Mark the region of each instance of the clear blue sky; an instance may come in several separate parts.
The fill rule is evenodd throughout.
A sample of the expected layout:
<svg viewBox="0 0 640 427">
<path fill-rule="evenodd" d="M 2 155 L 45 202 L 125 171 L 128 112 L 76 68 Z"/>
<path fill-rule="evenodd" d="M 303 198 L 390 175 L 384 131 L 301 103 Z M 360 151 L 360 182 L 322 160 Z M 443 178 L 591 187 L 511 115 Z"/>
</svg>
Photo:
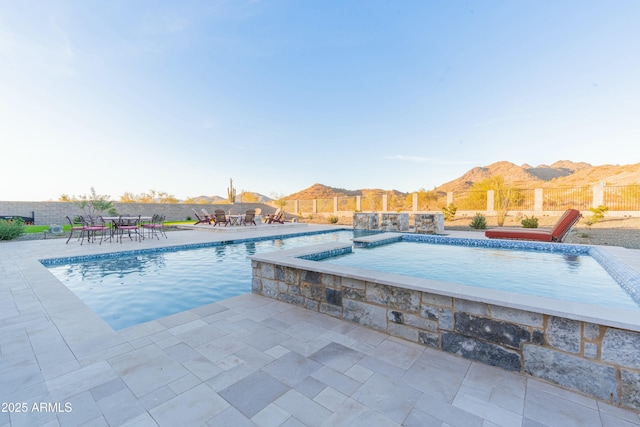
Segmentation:
<svg viewBox="0 0 640 427">
<path fill-rule="evenodd" d="M 430 189 L 460 176 L 469 169 L 502 160 L 535 166 L 561 160 L 585 161 L 595 165 L 639 163 L 640 155 L 640 0 L 434 1 L 308 1 L 304 0 L 196 1 L 0 0 L 0 200 L 57 200 L 61 194 L 82 195 L 91 188 L 116 200 L 125 192 L 165 191 L 180 199 L 201 195 L 224 195 L 231 176 L 237 189 L 268 195 L 294 193 L 317 182 L 346 189 L 377 188 L 411 191 Z"/>
</svg>

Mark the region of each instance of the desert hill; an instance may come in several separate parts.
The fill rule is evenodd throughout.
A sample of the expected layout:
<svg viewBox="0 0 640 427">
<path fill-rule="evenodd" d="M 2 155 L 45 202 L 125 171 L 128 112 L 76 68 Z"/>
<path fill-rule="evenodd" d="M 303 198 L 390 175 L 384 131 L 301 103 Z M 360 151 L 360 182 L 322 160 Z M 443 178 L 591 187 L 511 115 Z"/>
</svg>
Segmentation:
<svg viewBox="0 0 640 427">
<path fill-rule="evenodd" d="M 325 199 L 335 197 L 339 197 L 363 195 L 369 193 L 374 193 L 379 194 L 383 193 L 396 196 L 405 196 L 409 194 L 395 190 L 370 189 L 348 190 L 340 188 L 336 188 L 317 183 L 308 188 L 293 194 L 286 196 L 287 199 L 298 200 Z"/>
<path fill-rule="evenodd" d="M 461 177 L 441 185 L 435 189 L 441 191 L 464 191 L 472 187 L 474 183 L 493 176 L 502 175 L 507 183 L 522 188 L 538 188 L 561 187 L 590 186 L 603 182 L 609 185 L 617 185 L 640 184 L 640 163 L 628 165 L 611 165 L 593 166 L 587 163 L 562 160 L 549 165 L 541 165 L 534 167 L 526 164 L 521 166 L 505 161 L 496 162 L 488 166 L 473 168 Z"/>
<path fill-rule="evenodd" d="M 475 183 L 493 176 L 502 175 L 508 184 L 527 189 L 538 188 L 592 186 L 604 181 L 608 185 L 619 185 L 640 184 L 640 163 L 625 165 L 606 165 L 596 166 L 583 162 L 574 162 L 566 160 L 562 160 L 549 165 L 532 166 L 525 164 L 519 166 L 507 161 L 500 161 L 487 166 L 473 168 L 458 178 L 443 184 L 434 189 L 439 192 L 446 192 L 451 191 L 458 192 L 468 190 Z M 369 192 L 392 194 L 396 196 L 405 196 L 409 194 L 394 190 L 368 189 L 352 190 L 330 187 L 317 183 L 308 188 L 285 197 L 295 200 L 323 199 L 337 197 L 363 195 Z"/>
</svg>

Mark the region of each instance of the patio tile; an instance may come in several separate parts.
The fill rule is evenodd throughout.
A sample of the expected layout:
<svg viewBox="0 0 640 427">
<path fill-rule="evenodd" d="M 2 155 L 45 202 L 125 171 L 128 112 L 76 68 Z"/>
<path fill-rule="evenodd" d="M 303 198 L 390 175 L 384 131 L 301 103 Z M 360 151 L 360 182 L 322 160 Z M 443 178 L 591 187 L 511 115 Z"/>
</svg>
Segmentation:
<svg viewBox="0 0 640 427">
<path fill-rule="evenodd" d="M 566 399 L 560 398 L 555 394 L 544 391 L 538 387 L 529 387 L 525 398 L 524 415 L 526 418 L 549 426 L 561 426 L 565 427 L 578 426 L 582 427 L 601 426 L 600 417 L 598 411 L 594 409 Z"/>
<path fill-rule="evenodd" d="M 445 401 L 439 399 L 435 399 L 426 393 L 416 402 L 415 409 L 428 414 L 432 417 L 440 420 L 446 425 L 472 427 L 479 427 L 483 426 L 483 419 L 476 415 L 454 406 Z"/>
<path fill-rule="evenodd" d="M 312 377 L 330 386 L 344 394 L 349 396 L 359 388 L 362 384 L 343 374 L 330 368 L 325 366 L 320 369 L 313 374 Z"/>
<path fill-rule="evenodd" d="M 222 397 L 221 397 L 205 384 L 201 384 L 165 402 L 149 411 L 153 418 L 159 426 L 167 426 L 172 427 L 180 425 L 202 425 L 209 420 L 230 406 Z"/>
<path fill-rule="evenodd" d="M 407 369 L 417 360 L 424 351 L 424 347 L 407 342 L 401 343 L 390 338 L 385 340 L 371 350 L 368 355 L 372 356 L 398 367 L 402 369 Z"/>
<path fill-rule="evenodd" d="M 307 377 L 302 381 L 295 386 L 294 389 L 306 396 L 312 399 L 318 395 L 321 391 L 327 387 L 326 384 L 312 377 Z"/>
<path fill-rule="evenodd" d="M 140 404 L 132 392 L 127 387 L 102 399 L 97 402 L 105 418 L 110 425 L 120 425 L 128 421 L 133 419 L 146 412 L 145 408 Z"/>
<path fill-rule="evenodd" d="M 235 427 L 256 427 L 256 424 L 247 418 L 247 417 L 232 406 L 230 406 L 209 420 L 207 421 L 206 425 L 212 427 L 232 426 Z"/>
<path fill-rule="evenodd" d="M 460 372 L 456 370 L 447 370 L 422 363 L 416 362 L 403 374 L 402 379 L 403 383 L 442 401 L 451 403 L 458 392 L 465 378 L 465 372 Z"/>
<path fill-rule="evenodd" d="M 286 411 L 273 403 L 267 406 L 251 418 L 252 423 L 261 427 L 278 427 L 282 425 L 287 419 L 291 418 L 291 414 Z"/>
<path fill-rule="evenodd" d="M 158 426 L 158 425 L 149 413 L 145 412 L 121 425 L 120 427 L 154 427 Z"/>
<path fill-rule="evenodd" d="M 223 398 L 246 416 L 251 418 L 268 405 L 289 390 L 289 387 L 270 375 L 262 371 L 258 371 L 223 389 L 218 392 Z"/>
<path fill-rule="evenodd" d="M 337 411 L 333 412 L 323 425 L 328 427 L 333 426 L 366 427 L 398 427 L 402 424 L 393 421 L 382 414 L 372 409 L 353 399 L 347 399 L 344 404 L 339 407 Z"/>
<path fill-rule="evenodd" d="M 105 361 L 93 364 L 46 381 L 47 385 L 52 397 L 56 401 L 61 401 L 69 397 L 84 391 L 89 391 L 95 387 L 109 382 L 117 378 L 117 374 L 107 362 Z"/>
<path fill-rule="evenodd" d="M 421 392 L 410 387 L 395 383 L 388 378 L 375 373 L 371 378 L 364 383 L 360 388 L 351 395 L 353 399 L 358 401 L 368 407 L 379 412 L 388 418 L 398 423 L 402 422 L 412 410 L 417 400 L 422 396 Z"/>
<path fill-rule="evenodd" d="M 247 344 L 237 339 L 237 337 L 226 335 L 215 340 L 202 345 L 194 349 L 212 361 L 215 362 L 247 346 Z"/>
<path fill-rule="evenodd" d="M 346 401 L 348 397 L 342 393 L 330 387 L 327 387 L 312 399 L 330 411 L 335 411 Z"/>
<path fill-rule="evenodd" d="M 290 387 L 294 387 L 306 378 L 312 375 L 321 368 L 322 365 L 295 352 L 291 352 L 265 366 L 263 370 Z"/>
<path fill-rule="evenodd" d="M 353 366 L 365 356 L 362 353 L 334 342 L 332 342 L 316 352 L 309 356 L 309 358 L 332 368 L 340 372 L 344 372 Z"/>
<path fill-rule="evenodd" d="M 292 415 L 303 423 L 308 426 L 318 426 L 323 424 L 332 414 L 328 409 L 301 394 L 295 390 L 292 389 L 288 391 L 275 401 L 275 404 Z"/>
<path fill-rule="evenodd" d="M 160 349 L 154 345 L 146 347 L 109 360 L 109 362 L 113 368 L 137 397 L 144 395 L 155 389 L 168 384 L 182 377 L 188 373 L 188 370 L 170 358 Z"/>
<path fill-rule="evenodd" d="M 266 328 L 252 334 L 242 337 L 243 341 L 257 349 L 263 351 L 267 350 L 291 338 L 289 335 L 269 328 Z"/>
<path fill-rule="evenodd" d="M 222 370 L 217 364 L 202 356 L 200 356 L 194 359 L 191 359 L 182 363 L 185 368 L 202 381 L 206 381 L 210 379 L 219 374 Z"/>
</svg>

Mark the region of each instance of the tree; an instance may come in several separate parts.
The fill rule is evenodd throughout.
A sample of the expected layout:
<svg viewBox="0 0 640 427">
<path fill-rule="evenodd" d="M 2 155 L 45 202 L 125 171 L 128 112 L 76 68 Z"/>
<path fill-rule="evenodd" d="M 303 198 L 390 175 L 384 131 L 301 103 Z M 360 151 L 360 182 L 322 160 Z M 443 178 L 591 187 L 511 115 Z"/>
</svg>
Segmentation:
<svg viewBox="0 0 640 427">
<path fill-rule="evenodd" d="M 489 189 L 494 191 L 494 207 L 497 213 L 497 222 L 498 226 L 503 226 L 508 212 L 511 206 L 519 204 L 522 199 L 522 194 L 521 190 L 509 185 L 505 182 L 504 177 L 500 175 L 496 175 L 475 183 L 473 185 L 474 192 L 470 193 L 475 195 L 475 197 L 482 197 L 486 199 L 486 193 Z"/>
<path fill-rule="evenodd" d="M 65 197 L 77 206 L 83 211 L 84 215 L 93 218 L 97 217 L 106 211 L 110 216 L 116 216 L 117 212 L 109 195 L 98 195 L 93 187 L 91 187 L 89 196 L 85 195 L 79 196 L 80 197 L 63 195 L 59 198 L 61 199 Z"/>
</svg>

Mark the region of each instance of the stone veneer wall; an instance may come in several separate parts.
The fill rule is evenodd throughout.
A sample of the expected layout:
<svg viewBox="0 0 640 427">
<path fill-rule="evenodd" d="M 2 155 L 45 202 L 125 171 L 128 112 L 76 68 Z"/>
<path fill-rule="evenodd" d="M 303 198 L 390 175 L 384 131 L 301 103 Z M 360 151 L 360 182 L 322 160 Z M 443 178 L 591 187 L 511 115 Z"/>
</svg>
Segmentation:
<svg viewBox="0 0 640 427">
<path fill-rule="evenodd" d="M 414 290 L 305 269 L 279 265 L 276 263 L 252 260 L 252 292 L 360 324 L 404 339 L 490 365 L 530 375 L 620 406 L 640 409 L 640 333 L 581 321 Z"/>
<path fill-rule="evenodd" d="M 357 212 L 353 214 L 353 230 L 378 230 L 378 213 L 367 213 Z"/>
<path fill-rule="evenodd" d="M 419 214 L 417 213 L 413 215 L 414 219 L 415 232 L 419 234 L 444 234 L 444 215 L 440 213 L 434 214 Z"/>
<path fill-rule="evenodd" d="M 409 231 L 409 214 L 405 213 L 380 213 L 380 222 L 379 229 L 386 231 Z"/>
</svg>

